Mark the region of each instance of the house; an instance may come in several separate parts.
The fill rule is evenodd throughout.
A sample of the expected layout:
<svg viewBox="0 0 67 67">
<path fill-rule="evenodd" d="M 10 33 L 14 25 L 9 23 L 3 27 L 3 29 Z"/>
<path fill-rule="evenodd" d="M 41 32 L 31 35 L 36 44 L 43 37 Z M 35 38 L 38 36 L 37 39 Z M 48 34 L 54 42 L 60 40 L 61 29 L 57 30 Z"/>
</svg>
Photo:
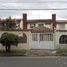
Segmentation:
<svg viewBox="0 0 67 67">
<path fill-rule="evenodd" d="M 3 28 L 5 24 L 2 25 L 2 22 L 5 20 L 0 20 L 0 30 L 1 28 L 0 32 L 0 36 L 3 34 L 1 33 L 7 32 L 17 34 L 19 36 L 20 36 L 21 39 L 18 40 L 20 41 L 18 46 L 19 47 L 15 48 L 13 45 L 12 48 L 17 49 L 19 48 L 22 49 L 54 49 L 63 48 L 61 49 L 67 48 L 67 20 L 56 20 L 56 14 L 52 14 L 52 15 L 51 19 L 37 19 L 31 20 L 27 19 L 27 14 L 24 13 L 23 15 L 23 19 L 15 19 L 15 22 L 13 23 L 16 23 L 15 27 L 14 27 L 9 28 L 11 29 Z M 2 47 L 3 46 L 0 47 L 1 49 Z"/>
</svg>

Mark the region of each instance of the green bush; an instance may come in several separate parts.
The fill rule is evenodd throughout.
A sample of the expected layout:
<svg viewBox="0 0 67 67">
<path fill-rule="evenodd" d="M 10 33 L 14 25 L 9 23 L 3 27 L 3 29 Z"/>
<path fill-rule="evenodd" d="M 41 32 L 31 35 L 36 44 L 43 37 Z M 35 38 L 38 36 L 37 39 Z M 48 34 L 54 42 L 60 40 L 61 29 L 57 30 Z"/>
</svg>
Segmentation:
<svg viewBox="0 0 67 67">
<path fill-rule="evenodd" d="M 1 35 L 0 42 L 3 46 L 5 46 L 7 52 L 11 51 L 10 50 L 12 44 L 13 45 L 17 46 L 18 44 L 18 36 L 12 33 L 4 33 Z"/>
</svg>

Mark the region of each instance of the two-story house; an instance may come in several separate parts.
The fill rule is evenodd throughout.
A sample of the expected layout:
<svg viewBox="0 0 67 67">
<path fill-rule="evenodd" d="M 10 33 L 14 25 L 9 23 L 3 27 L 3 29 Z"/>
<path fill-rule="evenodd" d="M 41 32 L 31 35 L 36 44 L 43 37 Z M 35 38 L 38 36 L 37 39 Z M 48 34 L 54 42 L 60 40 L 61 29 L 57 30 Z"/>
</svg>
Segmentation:
<svg viewBox="0 0 67 67">
<path fill-rule="evenodd" d="M 31 49 L 54 49 L 63 48 L 67 48 L 67 20 L 56 20 L 56 14 L 52 14 L 51 19 L 37 19 L 31 20 L 27 19 L 27 14 L 25 13 L 24 12 L 23 17 L 22 19 L 15 19 L 15 22 L 13 23 L 16 23 L 15 27 L 11 27 L 13 28 L 9 30 L 3 30 L 5 29 L 1 30 L 0 31 L 0 35 L 1 34 L 4 32 L 7 32 L 14 33 L 20 36 L 21 37 L 23 38 L 19 39 L 23 42 L 20 42 L 18 48 Z M 5 20 L 1 20 L 0 23 L 0 29 L 2 28 L 2 21 L 3 21 Z M 3 24 L 3 28 L 4 26 L 6 24 Z"/>
<path fill-rule="evenodd" d="M 56 14 L 52 14 L 52 15 L 51 19 L 40 19 L 28 20 L 27 18 L 27 14 L 23 14 L 23 29 L 25 29 L 30 30 L 32 39 L 31 42 L 31 49 L 54 49 L 63 48 L 67 48 L 67 20 L 56 20 Z"/>
</svg>

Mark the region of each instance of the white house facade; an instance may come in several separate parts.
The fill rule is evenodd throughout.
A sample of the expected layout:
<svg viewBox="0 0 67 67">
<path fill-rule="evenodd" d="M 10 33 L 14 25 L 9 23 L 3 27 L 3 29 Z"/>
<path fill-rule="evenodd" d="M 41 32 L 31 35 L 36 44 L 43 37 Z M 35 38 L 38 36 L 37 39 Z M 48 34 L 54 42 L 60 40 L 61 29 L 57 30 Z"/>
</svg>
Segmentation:
<svg viewBox="0 0 67 67">
<path fill-rule="evenodd" d="M 50 19 L 40 19 L 28 20 L 27 18 L 27 14 L 23 14 L 23 19 L 16 19 L 16 23 L 17 27 L 16 29 L 8 30 L 9 31 L 5 30 L 0 30 L 0 35 L 1 37 L 2 33 L 7 32 L 17 34 L 18 36 L 22 36 L 22 38 L 24 33 L 26 36 L 26 40 L 25 38 L 26 42 L 20 43 L 19 43 L 18 47 L 16 47 L 12 46 L 12 49 L 19 49 L 17 48 L 22 49 L 56 49 L 61 48 L 62 49 L 67 48 L 67 20 L 56 20 L 56 14 L 52 14 L 52 18 Z M 0 47 L 1 49 L 2 47 L 3 46 Z"/>
</svg>

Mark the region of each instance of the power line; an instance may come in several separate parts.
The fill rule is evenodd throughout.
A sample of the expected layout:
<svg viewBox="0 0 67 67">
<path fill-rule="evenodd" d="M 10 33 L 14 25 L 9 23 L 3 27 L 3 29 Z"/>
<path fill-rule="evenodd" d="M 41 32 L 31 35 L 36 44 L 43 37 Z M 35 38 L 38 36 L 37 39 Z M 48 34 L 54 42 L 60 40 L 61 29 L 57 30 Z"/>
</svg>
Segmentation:
<svg viewBox="0 0 67 67">
<path fill-rule="evenodd" d="M 9 1 L 8 2 L 0 1 L 0 3 L 67 3 L 67 1 L 32 1 L 34 2 L 30 1 L 27 1 L 23 2 L 25 1 L 19 2 L 21 1 L 17 2 L 13 2 Z"/>
<path fill-rule="evenodd" d="M 40 9 L 36 9 L 32 8 L 34 9 L 0 9 L 0 11 L 3 10 L 14 10 L 18 11 L 25 10 L 67 10 L 67 8 L 48 8 L 44 9 L 46 8 Z"/>
<path fill-rule="evenodd" d="M 19 2 L 22 3 L 67 3 L 67 1 L 41 1 L 39 2 Z"/>
</svg>

